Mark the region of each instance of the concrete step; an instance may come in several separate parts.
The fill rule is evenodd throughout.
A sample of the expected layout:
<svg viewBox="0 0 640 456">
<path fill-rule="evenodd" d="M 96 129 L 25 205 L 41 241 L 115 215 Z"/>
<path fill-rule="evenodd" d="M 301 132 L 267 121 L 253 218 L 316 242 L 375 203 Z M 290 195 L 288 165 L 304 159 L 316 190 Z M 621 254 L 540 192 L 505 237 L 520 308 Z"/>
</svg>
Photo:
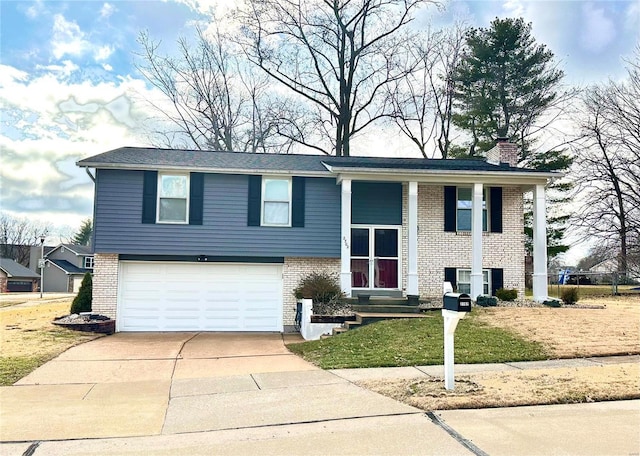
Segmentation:
<svg viewBox="0 0 640 456">
<path fill-rule="evenodd" d="M 379 305 L 386 306 L 384 305 L 402 306 L 400 305 L 409 306 L 414 306 L 417 304 L 409 302 L 408 298 L 378 297 L 371 297 L 367 303 L 363 302 L 360 302 L 358 298 L 348 298 L 344 300 L 351 305 Z M 428 300 L 421 300 L 418 302 L 428 302 Z"/>
<path fill-rule="evenodd" d="M 376 322 L 385 320 L 394 319 L 415 318 L 419 318 L 434 317 L 434 314 L 412 313 L 385 313 L 363 312 L 355 312 L 356 318 L 356 323 L 358 323 L 362 326 Z M 353 322 L 349 322 L 349 326 L 346 322 L 344 326 L 351 328 Z"/>
<path fill-rule="evenodd" d="M 372 304 L 368 305 L 364 305 L 352 304 L 351 308 L 354 312 L 377 313 L 419 313 L 420 311 L 419 306 L 403 305 L 376 305 Z"/>
<path fill-rule="evenodd" d="M 348 329 L 344 327 L 339 327 L 337 328 L 333 328 L 332 333 L 332 335 L 337 335 L 345 332 L 349 330 Z M 346 322 L 345 323 L 346 325 Z"/>
</svg>

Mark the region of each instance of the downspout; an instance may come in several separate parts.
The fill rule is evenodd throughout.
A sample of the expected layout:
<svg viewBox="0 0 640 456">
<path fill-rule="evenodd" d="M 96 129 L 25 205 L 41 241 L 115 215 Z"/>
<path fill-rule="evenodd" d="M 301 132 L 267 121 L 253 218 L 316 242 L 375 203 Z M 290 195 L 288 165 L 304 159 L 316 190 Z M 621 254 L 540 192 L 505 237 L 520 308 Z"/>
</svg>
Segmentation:
<svg viewBox="0 0 640 456">
<path fill-rule="evenodd" d="M 88 167 L 84 169 L 86 170 L 85 171 L 89 177 L 90 177 L 94 184 L 95 184 L 96 180 L 94 175 L 92 175 Z"/>
</svg>

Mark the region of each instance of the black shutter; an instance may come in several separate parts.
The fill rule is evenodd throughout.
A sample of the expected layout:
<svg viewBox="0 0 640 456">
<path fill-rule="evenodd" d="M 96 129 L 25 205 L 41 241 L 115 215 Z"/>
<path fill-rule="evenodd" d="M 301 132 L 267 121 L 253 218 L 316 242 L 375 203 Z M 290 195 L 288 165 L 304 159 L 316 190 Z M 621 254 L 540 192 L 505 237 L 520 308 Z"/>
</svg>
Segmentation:
<svg viewBox="0 0 640 456">
<path fill-rule="evenodd" d="M 445 268 L 444 277 L 444 281 L 446 282 L 450 282 L 454 289 L 455 291 L 457 288 L 457 279 L 456 268 Z"/>
<path fill-rule="evenodd" d="M 144 171 L 143 186 L 142 218 L 142 224 L 154 224 L 156 221 L 156 215 L 157 195 L 158 175 L 157 171 Z"/>
<path fill-rule="evenodd" d="M 259 175 L 249 175 L 248 178 L 248 226 L 260 226 L 261 222 L 261 197 L 262 177 Z"/>
<path fill-rule="evenodd" d="M 189 212 L 189 225 L 203 225 L 203 210 L 204 188 L 204 173 L 190 173 L 190 189 Z"/>
<path fill-rule="evenodd" d="M 495 296 L 497 290 L 503 287 L 503 268 L 492 268 L 491 271 L 491 296 Z"/>
<path fill-rule="evenodd" d="M 444 186 L 444 232 L 456 232 L 456 215 L 457 197 L 456 186 Z"/>
<path fill-rule="evenodd" d="M 503 210 L 502 193 L 502 187 L 490 187 L 490 228 L 491 232 L 499 233 L 503 232 L 502 214 Z"/>
<path fill-rule="evenodd" d="M 304 227 L 305 215 L 305 185 L 306 181 L 304 177 L 292 177 L 292 227 Z"/>
</svg>

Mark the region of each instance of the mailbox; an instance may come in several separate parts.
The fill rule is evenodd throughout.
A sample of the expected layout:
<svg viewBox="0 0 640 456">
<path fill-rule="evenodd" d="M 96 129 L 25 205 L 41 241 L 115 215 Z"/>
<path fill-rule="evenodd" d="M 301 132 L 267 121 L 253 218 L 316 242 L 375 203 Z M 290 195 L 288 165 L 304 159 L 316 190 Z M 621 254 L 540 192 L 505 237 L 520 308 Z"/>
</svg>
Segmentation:
<svg viewBox="0 0 640 456">
<path fill-rule="evenodd" d="M 464 293 L 445 293 L 443 297 L 443 309 L 458 312 L 471 312 L 471 299 L 469 295 Z"/>
</svg>

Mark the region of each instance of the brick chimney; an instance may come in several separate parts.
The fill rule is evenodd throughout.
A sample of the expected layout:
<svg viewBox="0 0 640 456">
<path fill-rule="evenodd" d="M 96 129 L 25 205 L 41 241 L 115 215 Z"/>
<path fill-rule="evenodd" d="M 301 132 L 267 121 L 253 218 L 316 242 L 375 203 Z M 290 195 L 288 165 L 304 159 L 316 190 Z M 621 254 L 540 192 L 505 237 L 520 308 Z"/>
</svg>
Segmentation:
<svg viewBox="0 0 640 456">
<path fill-rule="evenodd" d="M 500 137 L 496 139 L 496 146 L 487 152 L 486 157 L 486 161 L 489 163 L 498 165 L 501 163 L 506 163 L 513 167 L 516 167 L 518 162 L 518 147 L 516 144 L 509 142 L 508 138 Z"/>
</svg>

